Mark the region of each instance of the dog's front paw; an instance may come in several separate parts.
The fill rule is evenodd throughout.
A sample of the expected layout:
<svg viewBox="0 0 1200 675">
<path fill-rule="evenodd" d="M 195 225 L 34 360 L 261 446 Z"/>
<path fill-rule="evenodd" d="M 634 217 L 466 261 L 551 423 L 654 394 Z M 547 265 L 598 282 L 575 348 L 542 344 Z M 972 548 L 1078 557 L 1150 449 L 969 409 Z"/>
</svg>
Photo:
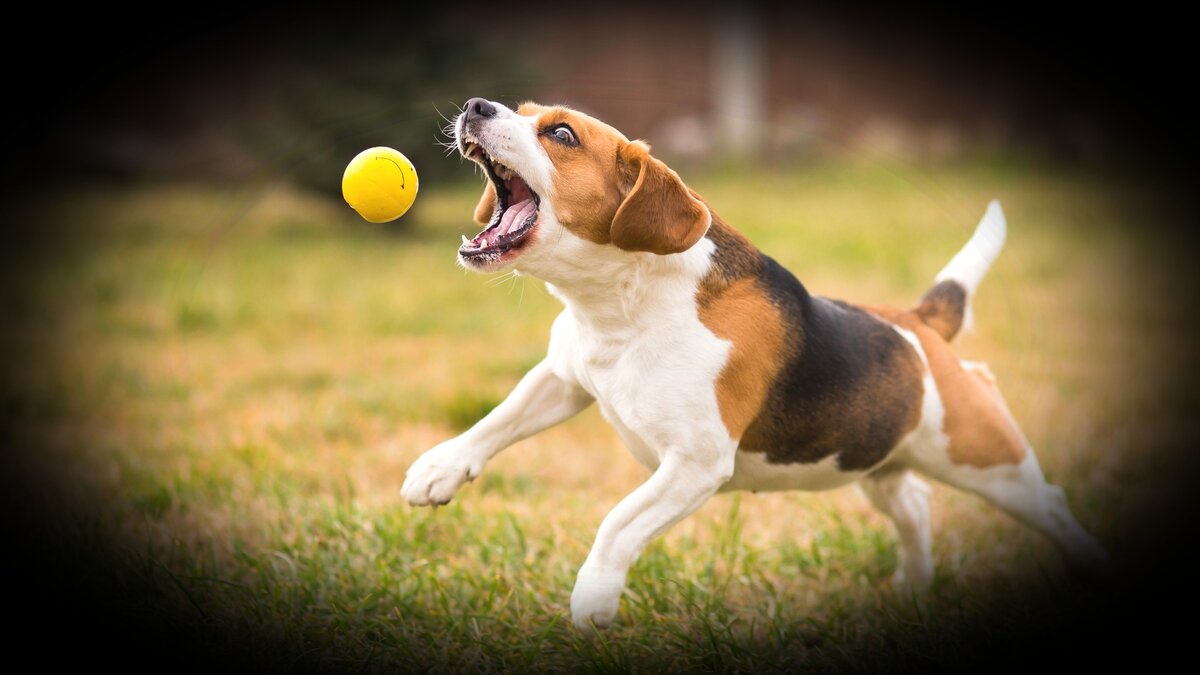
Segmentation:
<svg viewBox="0 0 1200 675">
<path fill-rule="evenodd" d="M 400 493 L 413 506 L 441 505 L 448 503 L 461 485 L 474 479 L 482 472 L 483 462 L 472 458 L 452 440 L 434 447 L 422 455 L 410 466 Z"/>
<path fill-rule="evenodd" d="M 596 628 L 605 628 L 611 625 L 616 618 L 620 597 L 625 585 L 625 574 L 594 571 L 588 570 L 585 566 L 579 573 L 571 598 L 572 620 L 576 627 L 584 631 Z"/>
</svg>

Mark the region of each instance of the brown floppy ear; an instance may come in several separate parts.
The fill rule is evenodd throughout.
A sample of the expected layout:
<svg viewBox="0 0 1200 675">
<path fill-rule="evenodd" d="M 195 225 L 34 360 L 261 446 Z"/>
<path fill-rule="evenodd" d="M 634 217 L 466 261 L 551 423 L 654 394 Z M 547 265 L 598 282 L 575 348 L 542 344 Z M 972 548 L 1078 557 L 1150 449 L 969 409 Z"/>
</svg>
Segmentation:
<svg viewBox="0 0 1200 675">
<path fill-rule="evenodd" d="M 649 146 L 639 140 L 627 144 L 618 151 L 618 162 L 629 177 L 636 175 L 636 179 L 619 207 L 613 219 L 610 232 L 611 242 L 623 250 L 642 251 L 663 255 L 681 252 L 690 248 L 706 233 L 711 222 L 711 216 L 705 204 L 693 196 L 677 174 L 663 163 L 649 155 Z"/>
<path fill-rule="evenodd" d="M 491 180 L 488 180 L 483 193 L 474 211 L 474 220 L 481 225 L 486 225 L 490 223 L 493 216 L 496 205 L 497 197 L 495 187 Z"/>
</svg>

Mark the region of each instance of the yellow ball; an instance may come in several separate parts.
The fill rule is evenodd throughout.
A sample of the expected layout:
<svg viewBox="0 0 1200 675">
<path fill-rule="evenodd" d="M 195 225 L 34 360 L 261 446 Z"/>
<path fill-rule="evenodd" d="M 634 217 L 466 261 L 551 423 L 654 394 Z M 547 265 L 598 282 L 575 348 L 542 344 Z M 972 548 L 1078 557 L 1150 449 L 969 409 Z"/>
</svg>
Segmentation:
<svg viewBox="0 0 1200 675">
<path fill-rule="evenodd" d="M 342 179 L 342 190 L 345 201 L 368 222 L 381 223 L 394 220 L 404 215 L 414 202 L 418 191 L 418 179 L 414 166 L 403 154 L 394 149 L 381 146 L 361 151 L 347 166 Z"/>
</svg>

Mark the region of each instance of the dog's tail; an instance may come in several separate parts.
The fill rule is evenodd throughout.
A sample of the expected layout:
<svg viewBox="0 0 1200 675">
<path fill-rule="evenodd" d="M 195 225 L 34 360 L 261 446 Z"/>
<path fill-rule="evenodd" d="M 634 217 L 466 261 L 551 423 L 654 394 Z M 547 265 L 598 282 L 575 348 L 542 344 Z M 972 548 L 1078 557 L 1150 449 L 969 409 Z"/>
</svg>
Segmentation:
<svg viewBox="0 0 1200 675">
<path fill-rule="evenodd" d="M 924 322 L 939 333 L 948 342 L 962 329 L 971 330 L 973 323 L 971 300 L 980 282 L 1003 248 L 1006 238 L 1006 221 L 998 200 L 992 200 L 973 235 L 967 243 L 935 277 L 935 284 L 923 296 L 914 311 Z"/>
</svg>

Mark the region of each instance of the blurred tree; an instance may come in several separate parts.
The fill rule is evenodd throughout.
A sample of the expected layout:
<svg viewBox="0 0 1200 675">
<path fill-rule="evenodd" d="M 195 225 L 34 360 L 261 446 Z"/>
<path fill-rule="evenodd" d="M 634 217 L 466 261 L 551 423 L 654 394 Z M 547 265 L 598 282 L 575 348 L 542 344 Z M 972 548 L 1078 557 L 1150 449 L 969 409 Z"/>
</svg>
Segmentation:
<svg viewBox="0 0 1200 675">
<path fill-rule="evenodd" d="M 41 102 L 44 109 L 27 112 L 25 137 L 41 144 L 28 157 L 26 176 L 38 179 L 76 180 L 89 178 L 224 181 L 284 180 L 340 199 L 340 179 L 346 164 L 361 150 L 378 144 L 396 147 L 413 161 L 423 179 L 472 175 L 455 161 L 442 159 L 441 130 L 463 102 L 476 95 L 509 102 L 531 96 L 540 80 L 516 50 L 476 34 L 490 27 L 471 6 L 446 8 L 409 4 L 370 8 L 289 9 L 286 13 L 246 10 L 232 19 L 215 11 L 160 31 L 145 31 L 131 24 L 109 27 L 104 31 L 74 30 L 67 40 L 90 58 L 63 61 L 37 77 L 27 76 L 16 87 L 22 99 Z"/>
<path fill-rule="evenodd" d="M 441 159 L 442 129 L 466 99 L 479 95 L 500 99 L 532 89 L 534 77 L 516 53 L 496 54 L 483 41 L 471 39 L 466 29 L 452 30 L 428 10 L 405 4 L 402 10 L 385 11 L 371 16 L 355 15 L 352 22 L 302 21 L 291 26 L 277 38 L 262 74 L 261 110 L 237 124 L 239 140 L 264 168 L 287 178 L 301 186 L 332 194 L 339 193 L 341 174 L 347 162 L 362 149 L 376 145 L 394 146 L 411 159 L 424 179 L 449 174 L 455 164 Z"/>
</svg>

